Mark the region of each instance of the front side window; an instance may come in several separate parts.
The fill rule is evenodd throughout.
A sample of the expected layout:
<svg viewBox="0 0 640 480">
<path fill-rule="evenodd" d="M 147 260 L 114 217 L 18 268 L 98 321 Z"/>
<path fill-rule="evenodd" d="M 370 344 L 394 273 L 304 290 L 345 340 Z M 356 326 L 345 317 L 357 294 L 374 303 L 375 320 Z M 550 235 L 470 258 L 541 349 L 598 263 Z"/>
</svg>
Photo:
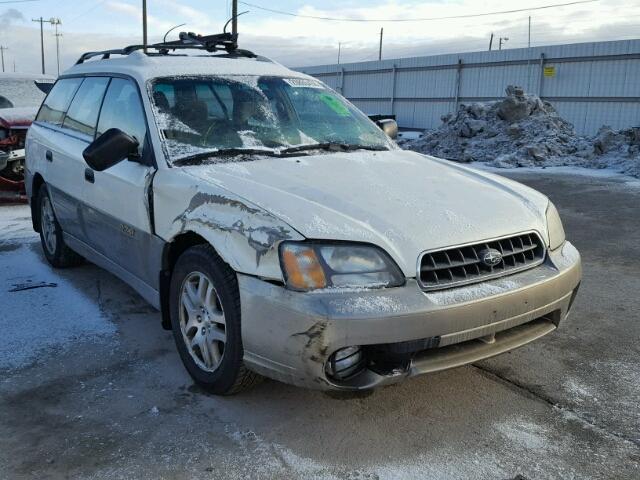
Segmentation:
<svg viewBox="0 0 640 480">
<path fill-rule="evenodd" d="M 109 86 L 103 104 L 98 123 L 97 132 L 97 136 L 101 135 L 111 128 L 116 128 L 135 138 L 139 143 L 139 153 L 142 154 L 147 131 L 144 111 L 138 91 L 137 87 L 132 81 L 119 78 L 113 78 Z"/>
<path fill-rule="evenodd" d="M 88 135 L 92 137 L 95 135 L 97 121 L 100 108 L 109 80 L 107 77 L 87 77 L 77 91 L 69 108 L 63 123 L 63 127 Z"/>
<path fill-rule="evenodd" d="M 386 135 L 362 113 L 340 96 L 319 82 L 309 79 L 274 77 L 207 76 L 203 77 L 175 77 L 155 79 L 150 85 L 155 117 L 171 162 L 209 151 L 219 152 L 243 149 L 256 149 L 278 153 L 294 147 L 333 143 L 357 148 L 390 149 L 392 144 Z"/>
<path fill-rule="evenodd" d="M 78 88 L 84 79 L 80 78 L 66 78 L 58 81 L 54 86 L 45 100 L 39 112 L 36 120 L 47 123 L 61 126 L 66 112 Z"/>
</svg>

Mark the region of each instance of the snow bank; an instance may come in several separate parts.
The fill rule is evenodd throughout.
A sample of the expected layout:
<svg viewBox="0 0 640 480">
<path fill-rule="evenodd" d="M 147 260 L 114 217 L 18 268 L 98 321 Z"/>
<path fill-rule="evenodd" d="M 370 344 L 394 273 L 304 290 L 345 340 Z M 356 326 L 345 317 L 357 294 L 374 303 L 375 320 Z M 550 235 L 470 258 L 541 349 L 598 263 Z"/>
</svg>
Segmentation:
<svg viewBox="0 0 640 480">
<path fill-rule="evenodd" d="M 517 167 L 580 166 L 590 168 L 615 168 L 618 172 L 640 177 L 640 134 L 637 129 L 614 131 L 608 127 L 603 127 L 594 138 L 577 135 L 571 124 L 562 118 L 551 104 L 534 95 L 525 94 L 521 88 L 511 86 L 506 89 L 507 97 L 498 102 L 464 104 L 460 105 L 458 111 L 444 116 L 442 126 L 426 132 L 423 138 L 415 140 L 399 140 L 399 146 L 438 157 L 461 162 L 484 162 L 497 167 Z"/>
</svg>

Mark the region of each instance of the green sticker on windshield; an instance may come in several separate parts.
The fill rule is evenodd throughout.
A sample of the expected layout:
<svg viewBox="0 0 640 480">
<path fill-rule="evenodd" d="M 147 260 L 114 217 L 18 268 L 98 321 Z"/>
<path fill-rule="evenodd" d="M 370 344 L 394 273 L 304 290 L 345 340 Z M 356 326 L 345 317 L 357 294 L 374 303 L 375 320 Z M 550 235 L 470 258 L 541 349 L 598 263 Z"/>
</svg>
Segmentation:
<svg viewBox="0 0 640 480">
<path fill-rule="evenodd" d="M 347 107 L 338 99 L 328 94 L 324 93 L 319 95 L 320 99 L 329 107 L 340 116 L 350 116 L 350 113 Z"/>
</svg>

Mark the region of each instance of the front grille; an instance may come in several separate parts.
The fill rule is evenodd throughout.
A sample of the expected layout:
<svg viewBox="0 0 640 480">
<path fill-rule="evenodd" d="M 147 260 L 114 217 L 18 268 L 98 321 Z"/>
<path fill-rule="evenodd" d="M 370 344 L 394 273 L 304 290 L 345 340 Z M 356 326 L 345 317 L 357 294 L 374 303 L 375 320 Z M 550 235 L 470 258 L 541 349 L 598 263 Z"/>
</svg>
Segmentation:
<svg viewBox="0 0 640 480">
<path fill-rule="evenodd" d="M 543 262 L 545 257 L 545 245 L 536 233 L 531 232 L 509 237 L 492 240 L 484 242 L 422 253 L 419 263 L 420 272 L 418 276 L 421 287 L 425 290 L 438 290 L 466 284 L 474 283 L 510 274 L 537 266 Z M 495 250 L 499 251 L 503 259 L 498 263 L 492 266 L 481 260 L 485 253 Z"/>
</svg>

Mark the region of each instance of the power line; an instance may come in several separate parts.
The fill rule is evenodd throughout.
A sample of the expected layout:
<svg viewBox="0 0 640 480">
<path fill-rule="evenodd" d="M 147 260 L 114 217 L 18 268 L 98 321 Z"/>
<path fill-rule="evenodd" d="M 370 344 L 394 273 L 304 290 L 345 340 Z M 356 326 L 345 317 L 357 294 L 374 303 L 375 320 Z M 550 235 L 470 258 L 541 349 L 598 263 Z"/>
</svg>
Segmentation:
<svg viewBox="0 0 640 480">
<path fill-rule="evenodd" d="M 74 22 L 78 19 L 91 12 L 94 10 L 99 6 L 105 3 L 106 3 L 107 0 L 101 0 L 97 2 L 87 10 L 68 21 L 67 24 Z"/>
<path fill-rule="evenodd" d="M 243 1 L 239 1 L 241 4 L 261 10 L 282 15 L 319 20 L 343 22 L 420 22 L 455 19 L 472 18 L 514 13 L 534 11 L 560 7 L 599 2 L 601 0 L 582 0 L 565 3 L 548 5 L 518 9 L 472 14 L 459 15 L 439 17 L 415 18 L 391 19 L 368 19 L 346 18 L 330 17 L 306 15 L 263 7 L 258 5 Z"/>
<path fill-rule="evenodd" d="M 10 1 L 0 1 L 0 4 L 13 4 L 26 3 L 42 1 L 43 0 L 12 0 Z"/>
</svg>

